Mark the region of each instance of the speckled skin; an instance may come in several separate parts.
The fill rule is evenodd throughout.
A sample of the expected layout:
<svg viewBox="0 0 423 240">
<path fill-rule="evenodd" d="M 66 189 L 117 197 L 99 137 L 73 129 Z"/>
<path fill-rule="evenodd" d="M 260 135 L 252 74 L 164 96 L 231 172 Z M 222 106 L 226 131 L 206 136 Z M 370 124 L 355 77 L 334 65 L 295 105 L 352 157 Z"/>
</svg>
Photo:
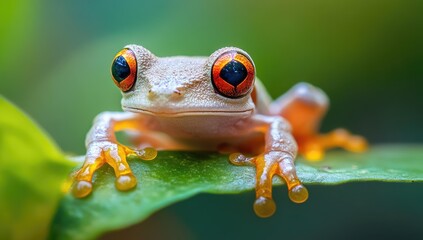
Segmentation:
<svg viewBox="0 0 423 240">
<path fill-rule="evenodd" d="M 217 51 L 209 57 L 172 57 L 158 58 L 153 55 L 146 49 L 136 45 L 125 46 L 134 51 L 137 58 L 138 68 L 138 77 L 133 90 L 123 94 L 122 105 L 124 110 L 143 113 L 148 112 L 157 115 L 178 116 L 195 114 L 204 116 L 213 115 L 228 115 L 225 113 L 238 113 L 247 116 L 251 114 L 256 107 L 250 97 L 245 97 L 237 99 L 232 99 L 216 94 L 210 80 L 210 70 L 212 64 L 218 56 L 225 52 L 235 48 L 224 48 Z"/>
<path fill-rule="evenodd" d="M 138 66 L 136 82 L 130 91 L 123 92 L 122 107 L 127 112 L 110 112 L 102 113 L 95 119 L 94 124 L 86 139 L 87 153 L 84 165 L 76 176 L 73 190 L 76 197 L 84 197 L 92 191 L 92 174 L 105 162 L 114 167 L 117 178 L 116 185 L 119 190 L 128 190 L 136 185 L 136 181 L 126 161 L 126 154 L 137 153 L 141 158 L 150 159 L 155 157 L 151 149 L 137 151 L 116 143 L 115 132 L 121 130 L 131 130 L 139 133 L 135 141 L 138 147 L 151 147 L 168 150 L 217 150 L 229 152 L 237 151 L 241 145 L 250 144 L 251 152 L 262 151 L 257 157 L 247 157 L 239 153 L 231 154 L 230 159 L 233 164 L 241 165 L 245 164 L 256 166 L 257 172 L 256 201 L 253 208 L 260 217 L 271 216 L 275 210 L 275 205 L 272 199 L 272 178 L 274 174 L 281 176 L 287 184 L 291 200 L 299 203 L 307 200 L 308 192 L 297 177 L 294 162 L 298 148 L 292 133 L 291 123 L 295 126 L 305 126 L 308 132 L 304 135 L 306 140 L 315 136 L 317 132 L 316 128 L 328 106 L 328 99 L 322 91 L 306 83 L 299 84 L 273 103 L 259 80 L 255 78 L 255 100 L 250 93 L 243 97 L 235 99 L 222 96 L 215 91 L 211 81 L 211 68 L 216 59 L 225 52 L 234 50 L 248 56 L 246 52 L 240 49 L 231 47 L 219 49 L 208 57 L 186 57 L 182 56 L 159 58 L 143 47 L 136 45 L 125 46 L 135 53 Z M 298 110 L 304 113 L 300 117 L 287 114 Z M 289 123 L 284 117 L 286 111 Z M 258 138 L 262 141 L 252 141 Z M 306 120 L 302 116 L 308 116 Z"/>
</svg>

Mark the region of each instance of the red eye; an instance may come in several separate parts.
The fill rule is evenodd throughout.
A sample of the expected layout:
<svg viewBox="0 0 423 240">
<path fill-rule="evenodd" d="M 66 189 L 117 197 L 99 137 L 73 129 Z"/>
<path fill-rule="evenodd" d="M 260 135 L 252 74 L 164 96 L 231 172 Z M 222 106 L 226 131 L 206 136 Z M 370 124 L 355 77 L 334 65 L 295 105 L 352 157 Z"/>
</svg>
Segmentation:
<svg viewBox="0 0 423 240">
<path fill-rule="evenodd" d="M 123 49 L 116 55 L 111 66 L 112 78 L 114 82 L 121 90 L 125 92 L 131 89 L 135 83 L 137 70 L 137 64 L 135 55 L 132 50 L 127 49 Z"/>
<path fill-rule="evenodd" d="M 211 73 L 212 83 L 216 91 L 221 95 L 230 98 L 239 98 L 244 96 L 250 92 L 253 87 L 254 83 L 255 75 L 255 68 L 253 63 L 251 59 L 242 53 L 235 50 L 231 50 L 220 55 L 214 63 L 212 67 Z"/>
</svg>

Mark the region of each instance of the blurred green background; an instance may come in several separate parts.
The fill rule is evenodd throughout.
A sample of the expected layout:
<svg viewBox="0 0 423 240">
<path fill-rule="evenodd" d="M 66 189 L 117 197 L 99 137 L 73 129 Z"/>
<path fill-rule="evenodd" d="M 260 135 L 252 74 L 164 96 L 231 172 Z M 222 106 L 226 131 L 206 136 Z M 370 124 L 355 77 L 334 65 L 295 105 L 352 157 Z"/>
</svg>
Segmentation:
<svg viewBox="0 0 423 240">
<path fill-rule="evenodd" d="M 254 58 L 258 75 L 273 97 L 277 97 L 299 81 L 307 81 L 324 89 L 331 99 L 331 108 L 322 125 L 325 131 L 341 126 L 364 135 L 373 143 L 423 143 L 423 137 L 423 18 L 423 1 L 401 0 L 321 0 L 265 0 L 259 1 L 225 0 L 203 1 L 194 0 L 118 1 L 101 1 L 5 0 L 0 3 L 0 93 L 28 112 L 56 141 L 66 153 L 84 154 L 84 138 L 95 115 L 104 110 L 120 110 L 120 93 L 109 77 L 109 68 L 113 57 L 125 44 L 134 43 L 142 45 L 159 56 L 184 55 L 208 55 L 220 47 L 237 46 L 247 51 Z M 294 205 L 287 200 L 285 188 L 277 188 L 275 193 L 279 208 L 278 213 L 271 219 L 257 219 L 252 212 L 253 193 L 230 196 L 202 195 L 163 210 L 141 225 L 129 229 L 125 233 L 134 237 L 147 236 L 158 238 L 171 237 L 213 239 L 217 237 L 230 238 L 282 237 L 287 238 L 319 238 L 332 239 L 422 237 L 423 208 L 420 201 L 423 196 L 422 184 L 359 183 L 334 187 L 310 186 L 311 199 L 303 205 Z"/>
</svg>

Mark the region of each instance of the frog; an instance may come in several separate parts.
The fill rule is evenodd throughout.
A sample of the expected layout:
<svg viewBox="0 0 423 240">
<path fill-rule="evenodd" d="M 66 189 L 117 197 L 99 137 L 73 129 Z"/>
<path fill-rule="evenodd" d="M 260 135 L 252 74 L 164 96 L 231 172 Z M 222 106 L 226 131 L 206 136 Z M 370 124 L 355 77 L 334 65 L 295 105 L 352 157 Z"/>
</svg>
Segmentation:
<svg viewBox="0 0 423 240">
<path fill-rule="evenodd" d="M 216 151 L 229 156 L 229 163 L 240 166 L 246 165 L 255 167 L 255 199 L 253 208 L 257 216 L 265 218 L 274 214 L 276 206 L 272 196 L 272 178 L 278 175 L 286 184 L 289 199 L 296 203 L 304 203 L 310 194 L 297 175 L 295 161 L 298 154 L 309 160 L 315 161 L 323 158 L 326 151 L 332 148 L 341 148 L 353 152 L 361 152 L 367 149 L 367 141 L 361 136 L 352 134 L 344 129 L 337 129 L 325 134 L 319 132 L 320 122 L 328 110 L 329 100 L 327 95 L 319 88 L 304 82 L 298 83 L 274 101 L 256 74 L 255 64 L 247 52 L 237 47 L 225 47 L 217 50 L 207 57 L 185 56 L 159 57 L 140 45 L 132 44 L 126 46 L 116 54 L 112 62 L 111 71 L 112 80 L 122 93 L 121 105 L 124 112 L 101 112 L 95 119 L 92 127 L 87 134 L 85 143 L 87 150 L 83 165 L 75 174 L 71 192 L 77 198 L 87 197 L 93 190 L 93 173 L 106 163 L 114 169 L 115 177 L 115 187 L 121 191 L 128 191 L 137 187 L 137 180 L 128 163 L 128 156 L 135 155 L 144 160 L 153 160 L 157 155 L 158 150 L 201 151 Z M 116 137 L 116 131 L 128 131 L 131 135 L 132 147 L 119 143 Z"/>
</svg>

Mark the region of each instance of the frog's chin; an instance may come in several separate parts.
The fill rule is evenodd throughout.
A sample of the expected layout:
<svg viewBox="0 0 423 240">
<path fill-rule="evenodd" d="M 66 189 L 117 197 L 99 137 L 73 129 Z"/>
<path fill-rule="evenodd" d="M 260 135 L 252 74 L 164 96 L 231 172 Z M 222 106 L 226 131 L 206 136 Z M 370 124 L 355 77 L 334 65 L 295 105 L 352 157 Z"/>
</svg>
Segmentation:
<svg viewBox="0 0 423 240">
<path fill-rule="evenodd" d="M 144 109 L 124 106 L 122 107 L 124 111 L 140 113 L 150 115 L 162 117 L 172 117 L 195 116 L 248 116 L 253 114 L 254 110 L 255 109 L 249 109 L 237 111 L 233 111 L 227 110 L 228 111 L 216 110 L 190 110 L 180 111 L 167 109 L 162 111 L 158 110 Z"/>
</svg>

